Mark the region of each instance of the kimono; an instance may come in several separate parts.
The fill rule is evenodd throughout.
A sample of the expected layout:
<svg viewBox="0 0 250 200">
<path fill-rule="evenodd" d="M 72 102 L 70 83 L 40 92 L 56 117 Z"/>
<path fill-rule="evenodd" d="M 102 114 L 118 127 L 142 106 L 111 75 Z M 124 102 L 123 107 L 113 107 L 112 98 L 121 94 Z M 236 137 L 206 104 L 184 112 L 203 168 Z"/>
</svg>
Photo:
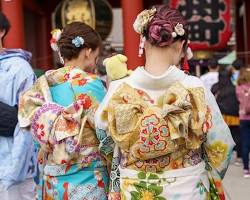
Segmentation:
<svg viewBox="0 0 250 200">
<path fill-rule="evenodd" d="M 178 200 L 226 199 L 221 183 L 229 163 L 234 143 L 229 130 L 222 117 L 213 95 L 207 90 L 199 79 L 186 74 L 175 66 L 171 66 L 163 75 L 156 77 L 145 71 L 143 67 L 139 67 L 128 77 L 117 81 L 111 82 L 108 93 L 96 113 L 96 123 L 98 136 L 100 140 L 100 149 L 103 154 L 112 158 L 109 199 L 136 200 Z"/>
<path fill-rule="evenodd" d="M 105 94 L 105 89 L 100 79 L 93 75 L 85 72 L 77 67 L 68 66 L 55 70 L 49 71 L 38 79 L 34 86 L 22 96 L 19 107 L 19 119 L 21 127 L 30 127 L 34 139 L 39 143 L 40 147 L 38 159 L 41 177 L 40 184 L 42 191 L 38 192 L 38 199 L 65 199 L 70 200 L 77 199 L 90 199 L 88 200 L 106 199 L 107 181 L 106 161 L 100 153 L 98 148 L 99 142 L 96 136 L 95 131 L 94 114 Z"/>
<path fill-rule="evenodd" d="M 14 132 L 13 137 L 4 137 L 0 136 L 0 184 L 4 189 L 8 189 L 11 186 L 19 183 L 35 176 L 36 174 L 36 155 L 33 143 L 32 137 L 29 132 L 30 131 L 20 129 L 20 124 L 17 123 Z M 36 78 L 34 73 L 29 63 L 31 57 L 31 53 L 25 51 L 20 49 L 5 49 L 0 55 L 0 102 L 7 104 L 11 106 L 16 106 L 19 102 L 21 94 L 32 86 Z M 19 198 L 22 198 L 22 192 L 19 193 Z M 0 134 L 4 136 L 4 133 Z"/>
</svg>

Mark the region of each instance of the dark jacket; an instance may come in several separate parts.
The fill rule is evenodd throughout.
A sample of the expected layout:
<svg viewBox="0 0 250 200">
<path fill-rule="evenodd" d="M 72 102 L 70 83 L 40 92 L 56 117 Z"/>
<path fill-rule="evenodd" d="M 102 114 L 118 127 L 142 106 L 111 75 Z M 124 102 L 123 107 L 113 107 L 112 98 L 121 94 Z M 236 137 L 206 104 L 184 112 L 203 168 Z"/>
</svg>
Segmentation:
<svg viewBox="0 0 250 200">
<path fill-rule="evenodd" d="M 235 116 L 239 116 L 239 104 L 238 100 L 236 96 L 236 89 L 232 82 L 230 81 L 231 82 L 227 82 L 227 84 L 222 84 L 219 82 L 213 85 L 211 90 L 213 94 L 214 94 L 218 105 L 220 109 L 222 114 L 227 115 Z"/>
</svg>

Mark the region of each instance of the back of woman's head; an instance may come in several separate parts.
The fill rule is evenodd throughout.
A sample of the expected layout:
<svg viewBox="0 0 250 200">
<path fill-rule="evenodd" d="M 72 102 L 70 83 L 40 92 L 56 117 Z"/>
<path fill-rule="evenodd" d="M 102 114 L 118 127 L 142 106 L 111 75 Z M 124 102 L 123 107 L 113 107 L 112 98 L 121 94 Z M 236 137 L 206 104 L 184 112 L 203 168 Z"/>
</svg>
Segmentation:
<svg viewBox="0 0 250 200">
<path fill-rule="evenodd" d="M 222 71 L 222 69 L 219 73 L 219 82 L 218 80 L 219 87 L 225 88 L 226 87 L 233 86 L 233 84 L 231 80 L 231 75 L 229 71 L 225 70 Z"/>
<path fill-rule="evenodd" d="M 65 59 L 70 60 L 79 56 L 80 51 L 84 48 L 92 48 L 90 49 L 95 50 L 100 47 L 101 47 L 101 39 L 98 33 L 92 28 L 86 24 L 82 22 L 74 22 L 72 23 L 67 25 L 63 30 L 59 40 L 58 41 L 58 46 L 61 56 Z M 76 43 L 74 40 L 81 38 L 80 43 L 76 40 Z"/>
<path fill-rule="evenodd" d="M 239 84 L 237 85 L 240 85 L 250 83 L 250 68 L 248 67 L 243 67 L 245 68 L 241 68 L 240 71 L 237 83 Z"/>
<path fill-rule="evenodd" d="M 186 21 L 182 15 L 178 10 L 169 8 L 167 4 L 156 6 L 152 9 L 143 11 L 142 13 L 138 15 L 137 20 L 134 25 L 135 31 L 139 33 L 147 39 L 151 44 L 155 46 L 162 47 L 168 46 L 178 40 L 185 40 L 187 44 L 188 36 L 188 26 Z M 142 20 L 138 19 L 141 18 Z"/>
</svg>

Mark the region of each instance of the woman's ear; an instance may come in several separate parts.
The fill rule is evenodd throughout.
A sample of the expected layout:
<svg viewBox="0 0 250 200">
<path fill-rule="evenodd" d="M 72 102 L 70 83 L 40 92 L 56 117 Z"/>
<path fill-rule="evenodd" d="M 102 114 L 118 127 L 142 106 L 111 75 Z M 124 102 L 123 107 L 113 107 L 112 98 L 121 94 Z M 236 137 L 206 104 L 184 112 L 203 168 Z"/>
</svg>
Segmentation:
<svg viewBox="0 0 250 200">
<path fill-rule="evenodd" d="M 86 48 L 84 49 L 85 51 L 85 57 L 88 58 L 89 58 L 92 52 L 92 49 L 90 48 Z"/>
</svg>

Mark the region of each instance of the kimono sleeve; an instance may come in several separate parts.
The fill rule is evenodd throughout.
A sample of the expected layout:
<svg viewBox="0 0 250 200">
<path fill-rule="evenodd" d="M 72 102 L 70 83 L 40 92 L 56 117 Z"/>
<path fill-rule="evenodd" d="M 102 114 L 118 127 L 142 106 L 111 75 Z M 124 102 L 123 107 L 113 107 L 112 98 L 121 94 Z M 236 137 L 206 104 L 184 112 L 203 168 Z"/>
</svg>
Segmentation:
<svg viewBox="0 0 250 200">
<path fill-rule="evenodd" d="M 210 119 L 211 127 L 207 134 L 207 139 L 204 145 L 206 153 L 208 164 L 214 169 L 215 169 L 220 177 L 223 178 L 227 170 L 229 163 L 231 159 L 232 151 L 235 144 L 232 138 L 231 133 L 228 127 L 223 118 L 218 106 L 214 97 L 210 91 L 207 91 L 207 101 L 210 114 L 209 121 Z"/>
<path fill-rule="evenodd" d="M 109 129 L 107 120 L 107 116 L 105 116 L 105 110 L 107 106 L 110 99 L 117 88 L 120 84 L 119 83 L 115 81 L 110 83 L 108 92 L 107 93 L 102 103 L 97 111 L 95 116 L 96 126 L 96 130 L 97 138 L 99 139 L 100 143 L 99 148 L 101 152 L 111 164 L 110 169 L 110 180 L 109 195 L 109 199 L 114 200 L 120 199 L 120 174 L 119 170 L 120 156 L 120 152 L 119 148 L 114 142 L 110 134 L 109 133 Z"/>
<path fill-rule="evenodd" d="M 109 101 L 115 91 L 115 89 L 119 86 L 114 83 L 116 82 L 111 82 L 107 93 L 102 102 L 97 110 L 95 114 L 95 122 L 96 134 L 99 141 L 100 142 L 99 147 L 101 153 L 106 157 L 112 156 L 112 155 L 114 148 L 114 142 L 109 133 L 108 127 L 107 116 L 105 116 L 105 111 Z"/>
</svg>

